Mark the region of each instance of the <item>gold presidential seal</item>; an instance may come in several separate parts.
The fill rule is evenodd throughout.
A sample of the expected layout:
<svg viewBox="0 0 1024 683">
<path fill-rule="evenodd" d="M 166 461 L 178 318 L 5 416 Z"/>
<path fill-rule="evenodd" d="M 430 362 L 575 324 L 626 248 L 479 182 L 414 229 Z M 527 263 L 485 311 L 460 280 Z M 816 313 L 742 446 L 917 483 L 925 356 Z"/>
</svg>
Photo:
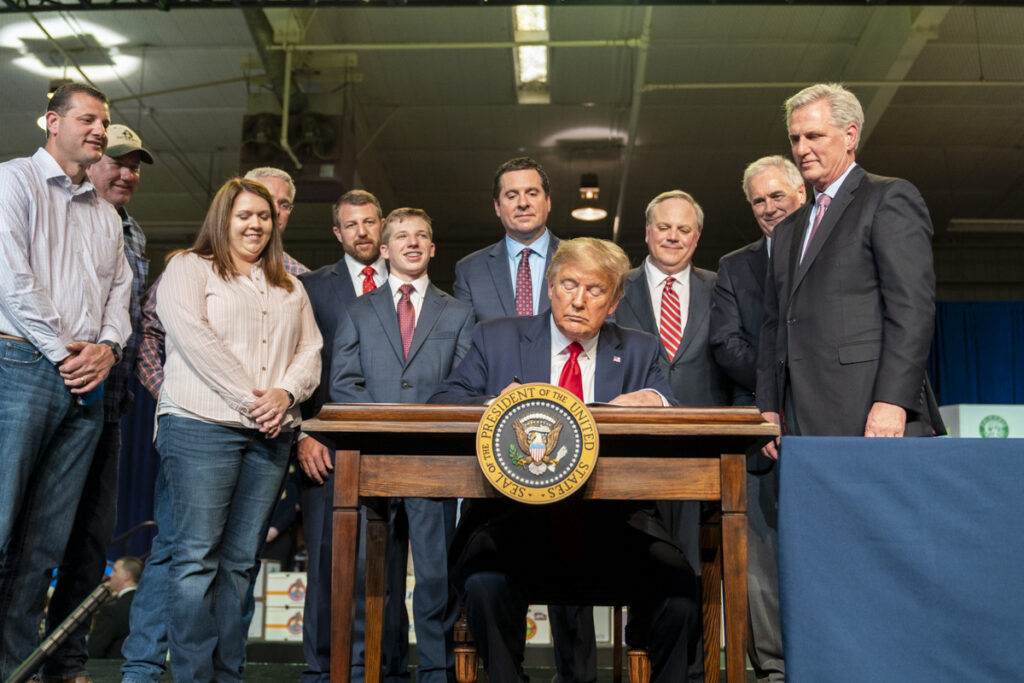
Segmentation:
<svg viewBox="0 0 1024 683">
<path fill-rule="evenodd" d="M 598 436 L 595 420 L 585 404 L 569 391 L 547 383 L 532 383 L 519 386 L 498 396 L 487 409 L 478 426 L 476 445 L 479 463 L 485 476 L 496 489 L 509 498 L 531 504 L 545 504 L 564 499 L 579 489 L 593 472 L 598 455 Z"/>
</svg>

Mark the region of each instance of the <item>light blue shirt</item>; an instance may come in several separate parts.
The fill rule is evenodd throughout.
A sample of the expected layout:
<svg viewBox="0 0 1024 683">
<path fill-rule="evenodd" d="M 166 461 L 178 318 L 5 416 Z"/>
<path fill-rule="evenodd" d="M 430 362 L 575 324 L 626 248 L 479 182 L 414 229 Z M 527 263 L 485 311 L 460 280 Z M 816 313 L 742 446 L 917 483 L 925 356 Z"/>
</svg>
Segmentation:
<svg viewBox="0 0 1024 683">
<path fill-rule="evenodd" d="M 505 243 L 509 258 L 510 275 L 514 294 L 521 251 L 526 248 L 531 249 L 529 261 L 532 283 L 533 304 L 532 313 L 537 314 L 541 288 L 547 261 L 547 255 L 550 243 L 550 232 L 546 229 L 531 245 L 525 245 L 506 236 Z"/>
<path fill-rule="evenodd" d="M 834 199 L 839 189 L 851 170 L 857 165 L 854 161 L 840 177 L 831 184 L 822 192 L 814 191 L 814 198 L 815 206 L 812 208 L 803 238 L 800 254 L 802 259 L 806 251 L 811 234 L 811 230 L 817 213 L 817 198 L 822 194 L 828 195 L 830 199 Z"/>
</svg>

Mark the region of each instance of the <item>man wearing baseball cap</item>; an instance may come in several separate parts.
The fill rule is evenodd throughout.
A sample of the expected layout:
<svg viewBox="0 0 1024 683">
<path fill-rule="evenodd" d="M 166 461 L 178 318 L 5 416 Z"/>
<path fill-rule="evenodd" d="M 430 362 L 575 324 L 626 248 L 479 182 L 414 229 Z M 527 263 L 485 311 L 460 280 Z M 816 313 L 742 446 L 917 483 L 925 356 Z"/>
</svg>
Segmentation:
<svg viewBox="0 0 1024 683">
<path fill-rule="evenodd" d="M 125 207 L 138 188 L 142 163 L 153 164 L 153 157 L 133 130 L 124 125 L 114 124 L 107 129 L 108 145 L 103 157 L 88 169 L 88 176 L 101 198 L 112 204 L 121 218 L 124 236 L 124 252 L 132 271 L 133 279 L 129 310 L 133 332 L 116 363 L 111 369 L 104 386 L 104 424 L 76 514 L 73 528 L 58 575 L 56 587 L 48 608 L 47 631 L 52 631 L 102 580 L 106 563 L 106 552 L 115 528 L 118 487 L 118 463 L 121 447 L 120 419 L 131 407 L 134 397 L 130 389 L 141 331 L 141 299 L 145 290 L 149 263 L 145 254 L 146 238 L 137 222 L 126 212 Z M 88 621 L 74 630 L 61 647 L 42 665 L 43 682 L 91 683 L 85 667 L 88 657 L 85 638 L 90 626 Z"/>
</svg>

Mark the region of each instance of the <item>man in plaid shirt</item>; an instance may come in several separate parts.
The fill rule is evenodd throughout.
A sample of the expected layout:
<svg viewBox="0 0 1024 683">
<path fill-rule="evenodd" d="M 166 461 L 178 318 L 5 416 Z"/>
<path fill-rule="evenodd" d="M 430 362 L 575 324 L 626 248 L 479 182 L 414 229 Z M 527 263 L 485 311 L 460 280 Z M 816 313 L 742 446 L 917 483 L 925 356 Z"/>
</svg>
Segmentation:
<svg viewBox="0 0 1024 683">
<path fill-rule="evenodd" d="M 165 530 L 170 528 L 170 509 L 161 470 L 157 477 L 154 496 L 154 517 L 158 527 L 158 534 L 153 542 L 140 587 L 132 606 L 130 621 L 131 631 L 121 650 L 126 660 L 121 669 L 124 682 L 140 683 L 158 680 L 166 668 L 167 630 L 165 611 L 169 565 L 173 539 L 168 538 Z M 160 282 L 159 277 L 144 298 L 142 304 L 142 332 L 135 371 L 142 385 L 157 400 L 164 379 L 163 364 L 165 357 L 165 330 L 156 313 L 157 293 Z M 291 176 L 283 170 L 270 167 L 261 167 L 249 171 L 244 177 L 264 184 L 274 200 L 280 230 L 284 232 L 294 204 L 295 186 Z M 284 265 L 287 272 L 296 276 L 309 271 L 307 267 L 284 252 Z M 259 566 L 259 558 L 254 558 L 253 578 Z M 246 625 L 252 617 L 251 606 Z"/>
<path fill-rule="evenodd" d="M 47 614 L 47 632 L 52 631 L 80 604 L 103 578 L 106 562 L 106 552 L 115 528 L 118 479 L 118 464 L 121 447 L 120 419 L 131 407 L 134 397 L 129 387 L 137 352 L 137 344 L 142 326 L 141 300 L 144 295 L 149 263 L 145 255 L 146 237 L 137 223 L 124 209 L 138 188 L 142 163 L 153 164 L 153 156 L 143 146 L 137 134 L 126 126 L 114 124 L 108 128 L 108 146 L 103 157 L 89 169 L 88 174 L 100 197 L 113 205 L 121 218 L 124 234 L 124 251 L 133 275 L 129 312 L 133 332 L 122 351 L 122 356 L 111 369 L 104 384 L 104 424 L 77 510 L 72 530 Z M 42 667 L 44 681 L 89 681 L 85 667 L 88 657 L 85 640 L 89 629 L 87 623 L 79 626 Z"/>
</svg>

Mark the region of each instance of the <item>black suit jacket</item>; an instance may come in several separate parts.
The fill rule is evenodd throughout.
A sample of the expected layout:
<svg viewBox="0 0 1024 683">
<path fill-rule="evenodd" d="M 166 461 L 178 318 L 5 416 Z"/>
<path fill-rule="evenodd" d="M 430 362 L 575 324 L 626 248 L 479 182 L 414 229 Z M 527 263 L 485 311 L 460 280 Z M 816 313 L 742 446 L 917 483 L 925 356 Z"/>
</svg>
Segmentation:
<svg viewBox="0 0 1024 683">
<path fill-rule="evenodd" d="M 129 619 L 131 607 L 135 594 L 134 590 L 112 599 L 100 607 L 94 618 L 88 641 L 88 653 L 90 659 L 115 658 L 121 658 L 121 645 L 129 633 Z"/>
<path fill-rule="evenodd" d="M 907 436 L 932 434 L 932 397 L 924 373 L 934 327 L 935 285 L 932 255 L 932 226 L 926 205 L 916 187 L 904 180 L 872 175 L 854 166 L 833 199 L 801 262 L 799 252 L 814 204 L 810 201 L 775 228 L 772 260 L 766 281 L 764 321 L 760 341 L 756 404 L 763 411 L 779 412 L 788 406 L 787 425 L 805 435 L 863 435 L 869 409 L 876 400 L 898 405 L 907 410 Z"/>
<path fill-rule="evenodd" d="M 768 265 L 767 240 L 764 237 L 720 258 L 717 278 L 712 297 L 712 307 L 710 321 L 710 342 L 715 360 L 733 382 L 733 405 L 755 406 L 754 394 L 756 386 L 758 345 L 764 310 L 764 283 Z"/>
<path fill-rule="evenodd" d="M 663 345 L 659 344 L 661 369 L 667 377 L 676 400 L 683 406 L 706 406 L 729 405 L 731 401 L 731 390 L 729 381 L 714 360 L 709 342 L 711 297 L 716 275 L 712 272 L 691 266 L 689 282 L 690 296 L 687 321 L 680 344 L 673 358 L 669 359 Z M 659 332 L 653 310 L 644 265 L 630 271 L 627 276 L 624 295 L 614 314 L 615 321 L 624 327 L 641 330 L 657 336 Z"/>
</svg>

